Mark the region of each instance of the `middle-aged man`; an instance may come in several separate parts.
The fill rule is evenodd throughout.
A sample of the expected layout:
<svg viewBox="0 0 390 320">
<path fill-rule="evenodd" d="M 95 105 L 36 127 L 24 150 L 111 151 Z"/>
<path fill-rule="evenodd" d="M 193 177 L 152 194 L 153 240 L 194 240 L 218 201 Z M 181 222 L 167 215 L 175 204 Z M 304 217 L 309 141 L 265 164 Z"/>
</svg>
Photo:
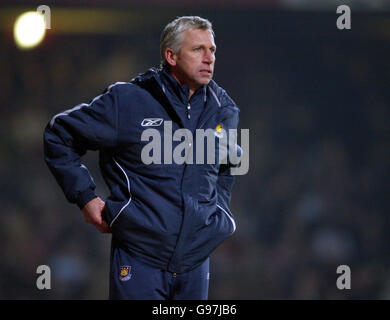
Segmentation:
<svg viewBox="0 0 390 320">
<path fill-rule="evenodd" d="M 209 283 L 209 256 L 218 245 L 235 231 L 236 225 L 229 207 L 232 186 L 235 178 L 231 173 L 232 161 L 210 163 L 178 162 L 171 159 L 182 143 L 180 139 L 172 139 L 171 133 L 184 128 L 194 136 L 196 129 L 213 129 L 215 141 L 219 139 L 221 130 L 237 129 L 239 110 L 227 93 L 212 80 L 215 63 L 216 48 L 211 22 L 197 16 L 179 17 L 168 24 L 162 32 L 160 44 L 161 58 L 161 69 L 152 68 L 130 81 L 113 84 L 102 94 L 96 97 L 88 104 L 82 104 L 54 116 L 46 127 L 44 135 L 44 150 L 46 162 L 69 202 L 77 204 L 82 211 L 87 223 L 93 224 L 100 232 L 112 233 L 109 299 L 207 299 Z M 87 150 L 99 150 L 99 162 L 102 174 L 111 194 L 104 202 L 94 192 L 96 186 L 88 170 L 80 161 Z M 149 128 L 160 134 L 161 149 L 160 156 L 151 163 L 145 163 L 144 149 L 150 142 L 142 136 Z M 185 145 L 184 150 L 197 150 L 194 139 Z M 240 153 L 240 147 L 235 144 L 236 152 Z"/>
</svg>

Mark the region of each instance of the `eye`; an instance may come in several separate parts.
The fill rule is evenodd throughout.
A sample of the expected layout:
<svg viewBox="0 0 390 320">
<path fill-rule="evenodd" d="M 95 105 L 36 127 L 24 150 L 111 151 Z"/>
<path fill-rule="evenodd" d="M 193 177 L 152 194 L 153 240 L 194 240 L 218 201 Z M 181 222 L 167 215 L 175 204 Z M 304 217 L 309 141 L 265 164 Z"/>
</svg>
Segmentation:
<svg viewBox="0 0 390 320">
<path fill-rule="evenodd" d="M 196 51 L 200 51 L 201 48 L 199 47 L 197 47 L 193 50 Z"/>
</svg>

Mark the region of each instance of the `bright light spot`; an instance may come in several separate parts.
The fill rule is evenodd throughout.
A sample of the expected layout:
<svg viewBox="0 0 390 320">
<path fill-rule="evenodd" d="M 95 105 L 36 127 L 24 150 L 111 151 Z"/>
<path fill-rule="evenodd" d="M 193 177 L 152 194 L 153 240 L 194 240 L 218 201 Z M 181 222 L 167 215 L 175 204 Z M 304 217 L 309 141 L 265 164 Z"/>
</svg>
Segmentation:
<svg viewBox="0 0 390 320">
<path fill-rule="evenodd" d="M 32 48 L 39 44 L 43 39 L 46 31 L 45 27 L 45 23 L 43 15 L 39 13 L 34 11 L 30 11 L 23 14 L 18 17 L 15 23 L 14 28 L 14 35 L 15 41 L 19 48 L 24 49 Z"/>
</svg>

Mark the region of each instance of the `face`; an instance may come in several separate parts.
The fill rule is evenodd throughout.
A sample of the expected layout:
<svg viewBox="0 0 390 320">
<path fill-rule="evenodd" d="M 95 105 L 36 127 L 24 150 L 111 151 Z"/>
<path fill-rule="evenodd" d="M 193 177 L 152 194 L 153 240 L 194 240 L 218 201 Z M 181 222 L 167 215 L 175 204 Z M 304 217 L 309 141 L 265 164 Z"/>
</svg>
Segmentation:
<svg viewBox="0 0 390 320">
<path fill-rule="evenodd" d="M 215 62 L 215 55 L 216 47 L 212 33 L 208 30 L 194 29 L 188 29 L 182 33 L 183 39 L 181 50 L 177 53 L 172 53 L 171 73 L 180 83 L 189 85 L 192 90 L 203 85 L 207 85 L 212 78 Z"/>
</svg>

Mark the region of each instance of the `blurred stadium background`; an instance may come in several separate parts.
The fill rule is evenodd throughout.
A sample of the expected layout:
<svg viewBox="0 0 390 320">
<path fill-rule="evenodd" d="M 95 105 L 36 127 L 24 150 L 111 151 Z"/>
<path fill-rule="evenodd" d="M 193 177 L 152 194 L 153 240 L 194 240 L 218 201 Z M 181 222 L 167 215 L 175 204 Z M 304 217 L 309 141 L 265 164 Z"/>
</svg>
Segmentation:
<svg viewBox="0 0 390 320">
<path fill-rule="evenodd" d="M 76 205 L 68 204 L 43 160 L 42 136 L 44 127 L 53 115 L 99 94 L 111 83 L 129 80 L 139 73 L 159 64 L 159 36 L 166 23 L 181 15 L 200 15 L 213 21 L 218 47 L 215 80 L 228 91 L 241 109 L 240 128 L 250 128 L 250 168 L 248 174 L 237 178 L 231 204 L 238 226 L 236 233 L 212 254 L 209 299 L 390 299 L 389 202 L 389 198 L 390 58 L 390 0 L 307 0 L 113 1 L 69 1 L 60 3 L 47 0 L 51 10 L 51 26 L 41 44 L 31 50 L 21 50 L 14 44 L 13 25 L 17 16 L 42 4 L 34 1 L 1 1 L 0 99 L 1 111 L 0 199 L 2 206 L 2 222 L 0 226 L 0 299 L 107 299 L 110 236 L 99 234 L 92 226 L 85 223 Z M 104 198 L 108 193 L 98 169 L 97 154 L 90 151 L 85 158 L 85 163 L 93 174 L 99 195 Z M 336 6 L 348 4 L 352 11 L 352 30 L 339 31 L 336 27 Z M 37 266 L 43 264 L 50 265 L 52 273 L 52 289 L 39 291 L 35 286 Z M 352 289 L 340 291 L 336 288 L 337 265 L 349 265 L 352 273 Z"/>
</svg>

